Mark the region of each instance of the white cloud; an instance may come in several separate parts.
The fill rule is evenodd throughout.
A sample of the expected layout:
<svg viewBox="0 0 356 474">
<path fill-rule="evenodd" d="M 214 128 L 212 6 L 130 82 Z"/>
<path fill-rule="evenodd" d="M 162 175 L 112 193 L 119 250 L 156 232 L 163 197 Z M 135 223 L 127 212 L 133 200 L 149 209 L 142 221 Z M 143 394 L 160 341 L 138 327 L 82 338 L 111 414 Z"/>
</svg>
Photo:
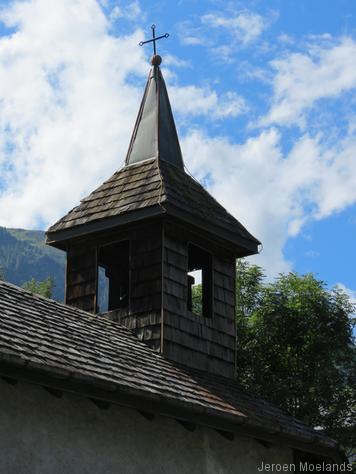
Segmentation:
<svg viewBox="0 0 356 474">
<path fill-rule="evenodd" d="M 98 4 L 93 0 L 33 0 L 25 2 L 16 2 L 2 13 L 2 18 L 8 26 L 16 27 L 18 31 L 11 36 L 0 38 L 0 72 L 1 130 L 3 137 L 1 176 L 4 188 L 0 190 L 0 225 L 32 227 L 41 222 L 48 224 L 71 207 L 91 188 L 109 175 L 123 161 L 141 92 L 126 84 L 126 78 L 131 73 L 147 74 L 147 67 L 142 57 L 143 51 L 136 46 L 142 36 L 141 32 L 117 39 L 109 35 L 107 31 L 109 25 Z M 124 115 L 128 120 L 121 120 Z"/>
<path fill-rule="evenodd" d="M 356 202 L 356 169 L 353 163 L 356 155 L 356 135 L 347 138 L 332 148 L 325 146 L 320 139 L 303 135 L 296 142 L 288 154 L 283 154 L 281 145 L 282 134 L 272 128 L 248 139 L 244 144 L 234 144 L 223 138 L 211 138 L 197 131 L 190 135 L 181 143 L 189 170 L 201 180 L 207 175 L 211 178 L 210 191 L 229 210 L 263 243 L 263 251 L 257 261 L 266 268 L 271 275 L 291 269 L 293 264 L 285 260 L 283 249 L 289 237 L 297 235 L 306 221 L 325 217 Z"/>
<path fill-rule="evenodd" d="M 110 35 L 110 20 L 103 13 L 98 3 L 93 0 L 32 0 L 25 2 L 16 2 L 2 12 L 2 20 L 18 30 L 13 35 L 0 39 L 0 100 L 2 105 L 0 112 L 0 170 L 1 176 L 0 201 L 0 225 L 26 227 L 46 226 L 62 215 L 122 164 L 125 156 L 148 70 L 143 49 L 136 47 L 143 36 L 140 30 L 130 36 L 116 38 Z M 241 114 L 245 107 L 244 100 L 232 92 L 219 97 L 213 90 L 175 86 L 172 92 L 180 109 L 180 100 L 189 100 L 189 113 L 220 118 Z M 137 88 L 126 81 L 131 73 L 139 74 L 142 79 L 142 87 Z"/>
<path fill-rule="evenodd" d="M 165 54 L 164 57 L 164 66 L 172 66 L 178 68 L 191 68 L 192 64 L 189 60 L 185 60 L 171 54 Z"/>
<path fill-rule="evenodd" d="M 198 26 L 190 20 L 186 20 L 177 24 L 177 30 L 180 42 L 185 45 L 192 46 L 202 45 L 206 45 L 209 43 L 209 39 L 206 35 L 201 26 Z"/>
<path fill-rule="evenodd" d="M 243 10 L 232 15 L 230 14 L 223 15 L 219 13 L 213 13 L 207 14 L 202 17 L 202 23 L 211 27 L 216 28 L 221 27 L 227 29 L 236 41 L 245 45 L 257 39 L 267 27 L 269 23 L 265 18 L 258 14 L 248 10 Z"/>
<path fill-rule="evenodd" d="M 356 290 L 353 290 L 349 288 L 342 283 L 341 284 L 340 282 L 335 285 L 337 287 L 346 293 L 348 297 L 349 297 L 352 304 L 356 305 Z"/>
<path fill-rule="evenodd" d="M 287 124 L 298 123 L 302 125 L 305 114 L 318 100 L 328 98 L 338 98 L 343 92 L 356 88 L 356 70 L 355 66 L 356 48 L 356 41 L 346 37 L 330 45 L 329 41 L 325 44 L 321 40 L 316 44 L 310 45 L 308 53 L 290 53 L 281 59 L 272 61 L 272 65 L 276 72 L 273 82 L 273 97 L 271 107 L 268 113 L 261 122 L 262 125 L 273 124 Z M 329 34 L 326 39 L 330 40 Z"/>
<path fill-rule="evenodd" d="M 62 215 L 121 165 L 125 156 L 148 69 L 142 48 L 136 47 L 144 34 L 140 31 L 117 38 L 110 35 L 110 22 L 95 0 L 28 0 L 14 3 L 0 14 L 8 25 L 16 27 L 16 33 L 0 38 L 0 168 L 1 178 L 0 197 L 0 225 L 26 227 L 46 226 Z M 351 123 L 347 136 L 330 146 L 322 136 L 309 136 L 306 132 L 296 140 L 288 153 L 283 153 L 282 132 L 272 126 L 237 145 L 222 137 L 210 137 L 201 130 L 189 130 L 182 140 L 182 146 L 188 167 L 198 178 L 211 177 L 210 191 L 263 242 L 264 250 L 258 260 L 271 274 L 290 269 L 292 264 L 284 260 L 283 249 L 289 236 L 296 235 L 307 220 L 323 218 L 356 202 L 356 169 L 353 162 L 356 152 L 356 126 Z M 311 73 L 321 68 L 325 73 L 319 72 L 321 96 L 342 93 L 350 88 L 354 81 L 348 56 L 354 49 L 353 41 L 344 39 L 338 45 L 302 56 L 307 68 L 289 67 L 288 56 L 277 70 L 275 83 L 279 84 L 282 75 L 288 77 L 287 85 L 276 87 L 272 110 L 285 100 L 294 104 L 293 117 L 301 117 L 305 108 L 314 105 L 316 91 L 311 98 L 298 89 L 309 86 L 318 91 Z M 182 115 L 202 115 L 216 119 L 236 116 L 247 111 L 245 100 L 232 91 L 219 96 L 213 89 L 191 85 L 180 87 L 175 80 L 169 91 L 174 109 Z M 337 69 L 334 83 L 327 71 L 334 60 L 342 70 Z M 142 87 L 136 88 L 131 80 L 133 73 L 142 78 Z M 175 58 L 168 59 L 167 63 L 178 65 Z M 302 98 L 302 105 L 298 108 L 298 93 Z M 346 54 L 344 65 L 339 59 Z"/>
<path fill-rule="evenodd" d="M 110 21 L 114 22 L 119 19 L 124 19 L 132 21 L 139 19 L 142 14 L 140 3 L 137 1 L 133 1 L 122 5 L 121 4 L 117 4 L 111 9 L 109 17 Z M 105 6 L 107 7 L 110 5 L 106 4 Z"/>
<path fill-rule="evenodd" d="M 174 110 L 179 113 L 186 116 L 194 116 L 205 115 L 213 119 L 221 119 L 229 117 L 235 117 L 244 113 L 248 110 L 247 106 L 243 98 L 237 94 L 230 91 L 220 96 L 214 91 L 207 88 L 202 88 L 191 85 L 183 87 L 170 86 L 169 90 L 174 106 Z"/>
</svg>

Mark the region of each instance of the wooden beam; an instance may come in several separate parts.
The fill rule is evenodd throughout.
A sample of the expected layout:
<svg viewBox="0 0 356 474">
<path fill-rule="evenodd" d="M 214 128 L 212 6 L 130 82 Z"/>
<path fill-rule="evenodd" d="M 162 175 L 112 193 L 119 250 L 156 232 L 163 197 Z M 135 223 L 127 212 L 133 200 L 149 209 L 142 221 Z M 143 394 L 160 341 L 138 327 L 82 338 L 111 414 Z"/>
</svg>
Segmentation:
<svg viewBox="0 0 356 474">
<path fill-rule="evenodd" d="M 99 408 L 103 410 L 106 410 L 110 408 L 110 403 L 106 401 L 100 399 L 90 398 L 91 401 Z"/>
<path fill-rule="evenodd" d="M 178 419 L 176 421 L 184 427 L 187 431 L 194 432 L 196 428 L 196 424 L 182 420 Z"/>
<path fill-rule="evenodd" d="M 137 410 L 138 413 L 143 416 L 146 420 L 151 421 L 155 418 L 155 415 L 153 413 L 144 411 L 142 410 Z"/>
<path fill-rule="evenodd" d="M 267 449 L 269 449 L 271 447 L 271 443 L 268 442 L 263 440 L 259 439 L 256 438 L 256 441 L 260 444 Z"/>
<path fill-rule="evenodd" d="M 227 431 L 218 429 L 214 430 L 217 431 L 221 436 L 230 441 L 233 441 L 235 436 L 234 437 L 234 433 Z"/>
<path fill-rule="evenodd" d="M 63 391 L 49 387 L 43 386 L 44 391 L 45 390 L 51 395 L 57 398 L 61 398 L 63 395 Z"/>
<path fill-rule="evenodd" d="M 7 383 L 11 385 L 16 385 L 18 382 L 18 380 L 11 377 L 5 376 L 0 377 Z"/>
</svg>

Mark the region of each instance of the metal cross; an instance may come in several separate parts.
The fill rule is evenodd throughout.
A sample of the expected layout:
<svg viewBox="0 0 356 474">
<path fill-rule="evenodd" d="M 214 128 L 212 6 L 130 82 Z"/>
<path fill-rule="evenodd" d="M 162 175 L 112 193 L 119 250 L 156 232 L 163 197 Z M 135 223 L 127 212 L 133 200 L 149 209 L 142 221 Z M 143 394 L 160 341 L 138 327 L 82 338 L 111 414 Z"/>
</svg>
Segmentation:
<svg viewBox="0 0 356 474">
<path fill-rule="evenodd" d="M 169 34 L 167 33 L 158 37 L 155 36 L 155 30 L 156 26 L 154 24 L 151 26 L 152 32 L 152 39 L 146 41 L 142 41 L 138 44 L 141 46 L 148 43 L 153 42 L 153 47 L 154 55 L 156 55 L 156 41 L 163 38 L 168 38 L 169 36 Z"/>
</svg>

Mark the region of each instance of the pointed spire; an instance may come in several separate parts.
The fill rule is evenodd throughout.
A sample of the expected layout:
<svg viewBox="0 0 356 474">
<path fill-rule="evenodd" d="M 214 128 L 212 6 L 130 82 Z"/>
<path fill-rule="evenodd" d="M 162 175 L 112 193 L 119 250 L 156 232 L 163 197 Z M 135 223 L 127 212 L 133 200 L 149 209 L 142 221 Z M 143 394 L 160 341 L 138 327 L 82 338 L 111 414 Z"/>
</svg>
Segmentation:
<svg viewBox="0 0 356 474">
<path fill-rule="evenodd" d="M 158 55 L 154 55 L 151 60 L 152 65 L 131 140 L 125 163 L 127 165 L 154 158 L 168 162 L 173 165 L 182 169 L 184 168 L 183 160 L 170 103 L 165 83 L 159 66 L 162 58 Z"/>
</svg>

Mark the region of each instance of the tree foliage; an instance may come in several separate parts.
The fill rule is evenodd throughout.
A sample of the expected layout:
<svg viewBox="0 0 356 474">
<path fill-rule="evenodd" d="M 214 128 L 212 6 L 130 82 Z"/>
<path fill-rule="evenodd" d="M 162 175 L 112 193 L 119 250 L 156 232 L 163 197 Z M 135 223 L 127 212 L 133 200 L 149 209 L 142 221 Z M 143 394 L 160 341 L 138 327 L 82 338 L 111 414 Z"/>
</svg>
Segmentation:
<svg viewBox="0 0 356 474">
<path fill-rule="evenodd" d="M 237 347 L 237 356 L 238 378 L 241 383 L 310 425 L 333 431 L 345 428 L 352 431 L 356 421 L 356 351 L 352 333 L 354 308 L 346 294 L 338 288 L 327 290 L 325 283 L 316 279 L 312 274 L 300 275 L 295 273 L 281 274 L 273 283 L 266 283 L 262 268 L 240 260 L 237 267 L 237 307 L 236 311 L 238 340 Z"/>
<path fill-rule="evenodd" d="M 54 281 L 52 277 L 47 277 L 46 279 L 42 281 L 38 281 L 33 278 L 27 282 L 23 283 L 23 288 L 33 293 L 35 293 L 47 298 L 51 298 L 54 286 Z"/>
<path fill-rule="evenodd" d="M 198 315 L 202 315 L 203 309 L 203 305 L 202 286 L 203 285 L 200 284 L 192 286 L 192 311 L 193 313 Z"/>
</svg>

